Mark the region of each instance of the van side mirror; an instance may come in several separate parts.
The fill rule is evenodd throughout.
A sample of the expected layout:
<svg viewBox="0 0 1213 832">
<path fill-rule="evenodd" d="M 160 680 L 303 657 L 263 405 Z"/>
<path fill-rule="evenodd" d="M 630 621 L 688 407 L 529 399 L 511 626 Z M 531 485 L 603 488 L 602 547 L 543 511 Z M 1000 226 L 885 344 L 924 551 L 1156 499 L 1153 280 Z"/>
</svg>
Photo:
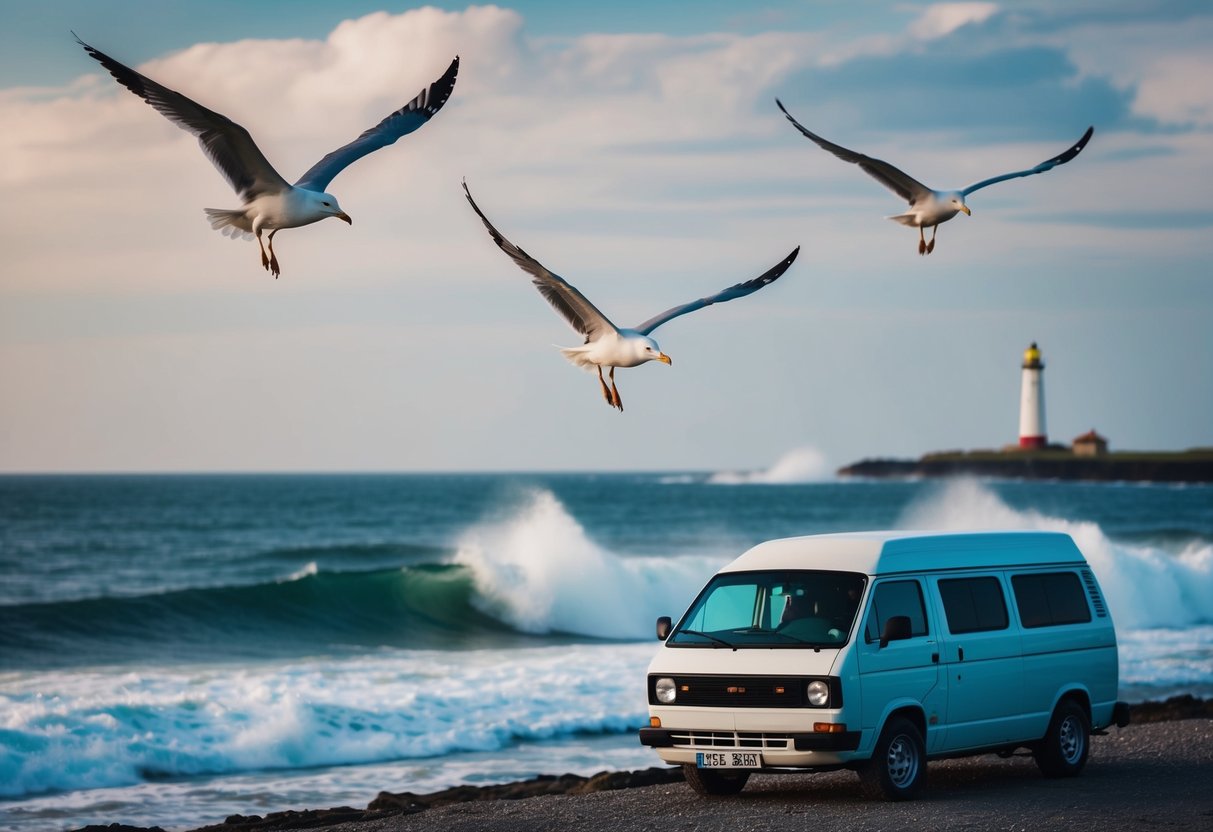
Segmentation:
<svg viewBox="0 0 1213 832">
<path fill-rule="evenodd" d="M 910 639 L 912 635 L 911 620 L 907 615 L 893 616 L 886 620 L 879 644 L 880 648 L 885 648 L 890 641 Z"/>
<path fill-rule="evenodd" d="M 672 619 L 668 616 L 660 616 L 656 622 L 656 635 L 659 641 L 664 641 L 668 637 L 672 628 Z"/>
</svg>

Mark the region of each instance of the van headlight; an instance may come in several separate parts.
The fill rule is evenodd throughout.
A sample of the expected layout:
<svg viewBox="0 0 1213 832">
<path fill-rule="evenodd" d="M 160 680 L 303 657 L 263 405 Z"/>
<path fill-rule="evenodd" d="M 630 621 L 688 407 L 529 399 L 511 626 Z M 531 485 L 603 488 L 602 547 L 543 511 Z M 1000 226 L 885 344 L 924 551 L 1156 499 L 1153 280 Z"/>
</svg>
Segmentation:
<svg viewBox="0 0 1213 832">
<path fill-rule="evenodd" d="M 808 703 L 814 707 L 826 707 L 829 702 L 830 695 L 829 687 L 826 681 L 820 680 L 814 680 L 807 685 L 806 694 Z"/>
<path fill-rule="evenodd" d="M 673 678 L 663 677 L 656 680 L 654 690 L 656 698 L 660 703 L 667 704 L 672 704 L 676 698 L 676 687 Z"/>
</svg>

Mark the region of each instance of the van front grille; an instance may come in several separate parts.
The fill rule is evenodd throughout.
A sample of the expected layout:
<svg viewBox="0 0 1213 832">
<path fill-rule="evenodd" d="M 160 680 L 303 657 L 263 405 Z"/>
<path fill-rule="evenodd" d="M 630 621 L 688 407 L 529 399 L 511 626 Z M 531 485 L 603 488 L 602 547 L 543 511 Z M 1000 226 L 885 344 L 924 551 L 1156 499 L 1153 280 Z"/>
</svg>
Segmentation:
<svg viewBox="0 0 1213 832">
<path fill-rule="evenodd" d="M 670 675 L 675 684 L 675 699 L 672 704 L 679 706 L 733 708 L 813 708 L 807 699 L 807 685 L 817 679 L 828 683 L 830 690 L 828 702 L 821 707 L 842 708 L 842 693 L 840 680 L 835 677 L 731 675 Z M 666 704 L 658 701 L 655 688 L 656 681 L 666 674 L 653 674 L 648 677 L 648 702 L 653 705 Z"/>
</svg>

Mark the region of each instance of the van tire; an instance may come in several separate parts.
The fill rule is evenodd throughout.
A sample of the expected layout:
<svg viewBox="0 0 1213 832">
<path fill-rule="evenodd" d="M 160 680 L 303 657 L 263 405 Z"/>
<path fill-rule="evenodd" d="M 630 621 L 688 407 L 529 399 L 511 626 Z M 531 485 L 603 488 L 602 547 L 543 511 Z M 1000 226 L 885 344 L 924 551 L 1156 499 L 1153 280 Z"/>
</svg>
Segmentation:
<svg viewBox="0 0 1213 832">
<path fill-rule="evenodd" d="M 893 717 L 886 724 L 877 741 L 871 757 L 858 771 L 863 790 L 871 798 L 883 798 L 893 801 L 913 800 L 921 790 L 926 778 L 926 760 L 924 739 L 917 726 L 911 721 L 903 717 Z"/>
<path fill-rule="evenodd" d="M 737 794 L 745 787 L 751 772 L 745 770 L 729 772 L 706 769 L 701 769 L 692 764 L 683 764 L 682 767 L 685 780 L 696 793 L 706 796 L 724 796 Z"/>
<path fill-rule="evenodd" d="M 1081 772 L 1087 760 L 1090 746 L 1090 720 L 1084 708 L 1072 699 L 1066 699 L 1058 704 L 1052 716 L 1045 736 L 1033 751 L 1035 762 L 1045 777 L 1055 778 L 1076 776 Z"/>
</svg>

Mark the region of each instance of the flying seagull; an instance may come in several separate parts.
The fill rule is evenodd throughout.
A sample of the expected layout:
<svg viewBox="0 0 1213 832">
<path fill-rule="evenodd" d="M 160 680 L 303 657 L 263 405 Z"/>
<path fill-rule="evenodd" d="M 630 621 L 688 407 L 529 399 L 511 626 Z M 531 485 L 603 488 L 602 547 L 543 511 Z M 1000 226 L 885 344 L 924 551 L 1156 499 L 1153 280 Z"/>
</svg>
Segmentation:
<svg viewBox="0 0 1213 832">
<path fill-rule="evenodd" d="M 346 167 L 371 152 L 387 146 L 425 124 L 448 101 L 454 86 L 459 64 L 458 55 L 439 79 L 422 90 L 414 99 L 347 144 L 326 155 L 292 186 L 273 168 L 244 127 L 177 92 L 163 86 L 76 38 L 77 42 L 121 84 L 180 127 L 196 136 L 203 151 L 240 197 L 243 206 L 238 209 L 204 209 L 212 227 L 229 236 L 255 235 L 260 247 L 262 266 L 277 278 L 281 271 L 271 243 L 278 230 L 303 226 L 334 216 L 352 225 L 352 219 L 339 206 L 336 198 L 324 191 L 332 180 Z M 262 233 L 269 231 L 265 245 L 262 241 Z"/>
<path fill-rule="evenodd" d="M 463 186 L 468 202 L 482 221 L 496 244 L 532 277 L 532 283 L 549 303 L 585 340 L 582 346 L 560 349 L 564 356 L 576 366 L 586 369 L 596 368 L 602 393 L 608 404 L 622 412 L 623 406 L 614 378 L 615 369 L 634 367 L 649 361 L 659 361 L 671 366 L 672 361 L 649 335 L 660 326 L 675 318 L 711 305 L 744 297 L 777 280 L 794 263 L 799 251 L 799 246 L 778 264 L 757 278 L 731 286 L 715 294 L 671 308 L 632 328 L 618 328 L 575 287 L 545 267 L 519 247 L 510 242 L 496 229 L 474 201 L 465 182 Z M 603 378 L 603 367 L 609 367 L 610 388 Z"/>
<path fill-rule="evenodd" d="M 794 119 L 777 98 L 777 104 L 786 117 L 803 135 L 839 158 L 856 164 L 883 185 L 908 201 L 910 208 L 907 212 L 889 218 L 907 226 L 920 228 L 919 255 L 933 252 L 938 225 L 954 217 L 959 211 L 971 216 L 971 212 L 964 198 L 981 188 L 1010 179 L 1042 173 L 1072 160 L 1083 150 L 1093 134 L 1093 126 L 1088 128 L 1081 138 L 1066 151 L 1031 168 L 985 179 L 958 191 L 939 191 L 927 187 L 891 164 L 836 145 L 810 131 Z M 932 238 L 928 243 L 922 230 L 927 227 L 932 228 Z"/>
</svg>

